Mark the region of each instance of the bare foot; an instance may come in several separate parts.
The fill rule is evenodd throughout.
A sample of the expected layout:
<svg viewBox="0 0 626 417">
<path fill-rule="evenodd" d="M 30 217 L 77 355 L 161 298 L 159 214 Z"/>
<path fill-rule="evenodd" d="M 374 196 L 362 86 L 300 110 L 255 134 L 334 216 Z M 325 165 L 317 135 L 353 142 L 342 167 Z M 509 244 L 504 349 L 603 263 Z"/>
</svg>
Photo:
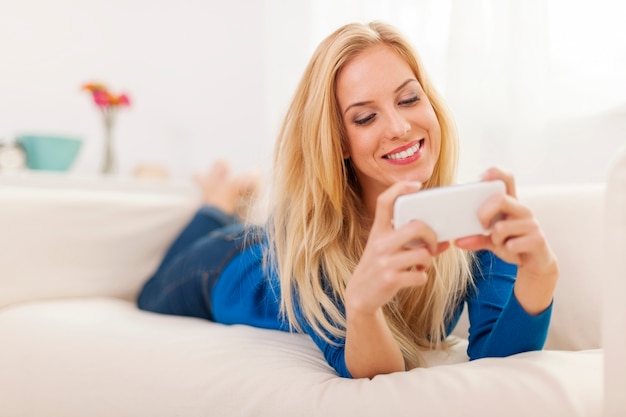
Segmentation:
<svg viewBox="0 0 626 417">
<path fill-rule="evenodd" d="M 237 202 L 237 206 L 234 213 L 243 221 L 250 221 L 250 213 L 259 192 L 261 179 L 260 173 L 257 171 L 253 171 L 246 174 L 238 176 L 235 180 L 238 191 L 239 198 Z"/>
<path fill-rule="evenodd" d="M 216 161 L 207 174 L 197 174 L 194 177 L 202 192 L 202 198 L 204 204 L 216 206 L 227 214 L 236 215 L 243 219 L 245 219 L 252 200 L 256 194 L 259 183 L 259 176 L 253 173 L 234 177 L 231 173 L 230 166 L 224 161 Z"/>
</svg>

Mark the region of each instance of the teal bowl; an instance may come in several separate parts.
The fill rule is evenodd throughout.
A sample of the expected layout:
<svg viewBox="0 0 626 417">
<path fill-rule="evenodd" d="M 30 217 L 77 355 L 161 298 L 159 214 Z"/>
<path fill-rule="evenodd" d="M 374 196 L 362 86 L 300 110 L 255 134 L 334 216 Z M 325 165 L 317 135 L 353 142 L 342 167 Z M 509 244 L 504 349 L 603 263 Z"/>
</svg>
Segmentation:
<svg viewBox="0 0 626 417">
<path fill-rule="evenodd" d="M 29 169 L 37 170 L 66 171 L 71 167 L 82 145 L 82 140 L 77 138 L 42 135 L 21 135 L 16 138 L 17 143 L 21 145 L 24 149 L 26 154 L 26 164 Z"/>
</svg>

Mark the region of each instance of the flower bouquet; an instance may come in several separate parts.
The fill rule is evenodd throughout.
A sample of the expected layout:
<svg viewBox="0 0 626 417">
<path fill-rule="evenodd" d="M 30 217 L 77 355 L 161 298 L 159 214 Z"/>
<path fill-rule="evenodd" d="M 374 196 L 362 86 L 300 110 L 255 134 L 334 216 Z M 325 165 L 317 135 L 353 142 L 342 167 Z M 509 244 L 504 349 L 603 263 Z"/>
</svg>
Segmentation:
<svg viewBox="0 0 626 417">
<path fill-rule="evenodd" d="M 102 174 L 111 174 L 115 172 L 116 164 L 113 146 L 113 130 L 117 113 L 120 107 L 130 106 L 130 100 L 127 94 L 123 93 L 118 95 L 112 94 L 107 87 L 102 84 L 91 83 L 83 85 L 82 89 L 90 92 L 95 103 L 102 114 L 104 129 L 105 151 L 102 169 Z"/>
</svg>

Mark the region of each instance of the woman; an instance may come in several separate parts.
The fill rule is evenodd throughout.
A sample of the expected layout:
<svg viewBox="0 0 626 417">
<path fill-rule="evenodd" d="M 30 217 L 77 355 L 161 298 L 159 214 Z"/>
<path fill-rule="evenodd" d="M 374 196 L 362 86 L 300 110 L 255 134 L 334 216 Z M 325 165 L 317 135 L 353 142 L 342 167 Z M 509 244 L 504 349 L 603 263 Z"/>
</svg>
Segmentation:
<svg viewBox="0 0 626 417">
<path fill-rule="evenodd" d="M 235 323 L 308 333 L 340 376 L 369 377 L 421 366 L 420 350 L 446 348 L 446 339 L 467 302 L 471 326 L 468 351 L 470 359 L 508 355 L 544 347 L 558 272 L 558 264 L 530 210 L 516 199 L 514 179 L 495 167 L 484 173 L 483 180 L 501 179 L 507 184 L 507 195 L 489 200 L 478 214 L 484 225 L 496 220 L 490 235 L 470 237 L 439 244 L 432 228 L 415 220 L 397 230 L 392 227 L 392 205 L 399 195 L 453 183 L 457 160 L 457 141 L 450 115 L 434 89 L 410 45 L 393 28 L 380 22 L 367 25 L 351 24 L 338 29 L 320 44 L 306 69 L 284 121 L 275 150 L 272 215 L 263 228 L 241 226 L 233 215 L 242 191 L 251 187 L 242 179 L 230 179 L 220 166 L 202 181 L 207 202 L 175 242 L 154 277 L 146 284 L 139 298 L 139 307 L 153 311 L 202 317 L 223 323 Z"/>
</svg>

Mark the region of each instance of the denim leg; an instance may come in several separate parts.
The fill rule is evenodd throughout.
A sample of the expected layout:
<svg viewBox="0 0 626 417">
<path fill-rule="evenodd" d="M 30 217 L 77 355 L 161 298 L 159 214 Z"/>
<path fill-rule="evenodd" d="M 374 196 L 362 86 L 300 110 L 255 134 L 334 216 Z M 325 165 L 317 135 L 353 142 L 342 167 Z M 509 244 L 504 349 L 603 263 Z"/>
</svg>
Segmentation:
<svg viewBox="0 0 626 417">
<path fill-rule="evenodd" d="M 176 253 L 172 253 L 167 263 L 164 262 L 152 278 L 145 284 L 140 293 L 137 302 L 139 309 L 160 313 L 195 317 L 213 320 L 210 303 L 212 291 L 219 276 L 230 260 L 241 250 L 245 236 L 245 229 L 243 225 L 236 223 L 218 229 L 192 242 L 182 242 Z"/>
<path fill-rule="evenodd" d="M 214 231 L 231 224 L 237 223 L 237 219 L 233 216 L 225 213 L 213 206 L 204 206 L 197 211 L 195 215 L 171 245 L 164 257 L 156 273 L 157 275 L 161 269 L 165 267 L 180 253 L 192 245 L 198 240 L 206 236 Z"/>
</svg>

